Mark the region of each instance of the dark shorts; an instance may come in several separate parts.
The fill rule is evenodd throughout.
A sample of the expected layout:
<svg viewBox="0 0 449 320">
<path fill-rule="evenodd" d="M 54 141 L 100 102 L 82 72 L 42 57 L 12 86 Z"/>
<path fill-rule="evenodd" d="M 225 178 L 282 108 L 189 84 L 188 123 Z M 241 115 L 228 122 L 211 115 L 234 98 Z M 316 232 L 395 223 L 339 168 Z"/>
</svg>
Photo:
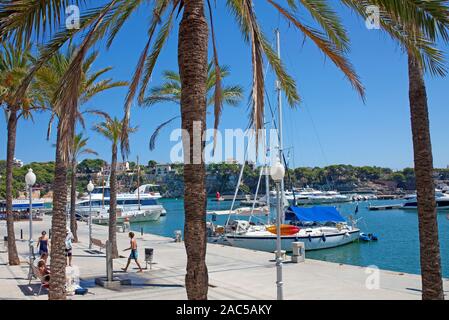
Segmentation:
<svg viewBox="0 0 449 320">
<path fill-rule="evenodd" d="M 41 257 L 44 253 L 48 255 L 48 249 L 41 249 L 39 250 L 39 254 Z"/>
<path fill-rule="evenodd" d="M 138 254 L 137 250 L 131 250 L 131 252 L 129 256 L 129 259 L 133 259 L 137 260 L 138 258 Z"/>
<path fill-rule="evenodd" d="M 67 257 L 71 257 L 72 255 L 72 249 L 65 249 L 66 258 Z"/>
</svg>

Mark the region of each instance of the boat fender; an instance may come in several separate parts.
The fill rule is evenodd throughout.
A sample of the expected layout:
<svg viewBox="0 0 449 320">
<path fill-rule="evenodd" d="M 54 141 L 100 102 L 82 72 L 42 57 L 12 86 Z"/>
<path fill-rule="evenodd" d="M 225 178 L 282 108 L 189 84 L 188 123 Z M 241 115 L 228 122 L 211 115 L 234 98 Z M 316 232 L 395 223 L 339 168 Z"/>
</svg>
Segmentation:
<svg viewBox="0 0 449 320">
<path fill-rule="evenodd" d="M 312 238 L 310 234 L 309 233 L 308 238 L 309 242 L 313 241 L 312 240 Z"/>
<path fill-rule="evenodd" d="M 323 243 L 324 242 L 326 242 L 326 237 L 324 233 L 322 236 Z"/>
<path fill-rule="evenodd" d="M 347 231 L 345 234 L 345 237 L 349 237 L 350 235 Z"/>
</svg>

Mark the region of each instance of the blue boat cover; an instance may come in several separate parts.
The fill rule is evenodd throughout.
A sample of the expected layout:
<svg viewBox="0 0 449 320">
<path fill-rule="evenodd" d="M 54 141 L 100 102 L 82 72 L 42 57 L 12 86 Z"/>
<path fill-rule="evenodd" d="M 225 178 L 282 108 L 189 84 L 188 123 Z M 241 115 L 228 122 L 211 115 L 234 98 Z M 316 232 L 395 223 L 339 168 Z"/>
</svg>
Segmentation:
<svg viewBox="0 0 449 320">
<path fill-rule="evenodd" d="M 329 206 L 317 206 L 308 208 L 292 206 L 287 209 L 285 216 L 285 220 L 295 221 L 310 222 L 345 222 L 345 220 L 337 210 L 335 207 Z"/>
</svg>

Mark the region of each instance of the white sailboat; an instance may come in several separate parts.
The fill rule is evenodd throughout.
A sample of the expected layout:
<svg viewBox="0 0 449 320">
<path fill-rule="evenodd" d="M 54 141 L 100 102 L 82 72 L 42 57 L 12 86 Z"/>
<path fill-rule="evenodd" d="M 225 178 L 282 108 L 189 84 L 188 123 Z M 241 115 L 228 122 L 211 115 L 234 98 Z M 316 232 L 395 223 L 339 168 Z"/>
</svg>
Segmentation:
<svg viewBox="0 0 449 320">
<path fill-rule="evenodd" d="M 299 227 L 299 231 L 294 234 L 281 236 L 281 249 L 287 251 L 292 251 L 292 242 L 303 242 L 305 245 L 305 250 L 315 250 L 336 247 L 350 243 L 358 239 L 360 234 L 360 230 L 353 226 L 348 225 L 345 220 L 336 209 L 335 207 L 325 207 L 321 206 L 311 208 L 289 207 L 286 213 L 286 221 Z M 224 228 L 224 230 L 216 229 L 216 232 L 223 232 L 221 239 L 219 234 L 216 234 L 216 242 L 220 242 L 233 246 L 255 250 L 271 252 L 276 251 L 276 235 L 267 230 L 267 225 L 251 225 L 248 221 L 242 220 L 235 220 Z"/>
<path fill-rule="evenodd" d="M 361 231 L 353 225 L 349 226 L 340 214 L 335 207 L 325 207 L 301 208 L 292 206 L 287 209 L 285 217 L 281 220 L 290 222 L 290 226 L 297 225 L 299 229 L 295 229 L 295 234 L 281 235 L 281 249 L 287 251 L 292 251 L 292 242 L 304 242 L 306 250 L 314 250 L 334 247 L 346 244 L 358 239 Z M 272 252 L 276 250 L 276 241 L 277 235 L 273 233 L 270 225 L 263 223 L 256 224 L 245 220 L 232 220 L 228 219 L 225 226 L 217 226 L 212 222 L 208 222 L 208 241 L 215 243 L 219 243 L 244 248 Z M 278 86 L 278 121 L 279 125 L 278 129 L 279 141 L 279 160 L 283 160 L 282 124 L 281 93 L 279 83 Z M 281 187 L 281 203 L 285 204 L 287 202 L 284 191 L 284 184 L 282 180 Z M 268 170 L 264 170 L 267 177 L 267 192 L 266 199 L 270 198 L 268 183 Z M 277 30 L 277 41 L 278 55 L 280 59 L 279 34 Z M 237 194 L 241 180 L 240 174 L 235 195 Z M 242 174 L 244 165 L 243 163 L 241 173 Z M 267 200 L 267 205 L 271 202 Z"/>
</svg>

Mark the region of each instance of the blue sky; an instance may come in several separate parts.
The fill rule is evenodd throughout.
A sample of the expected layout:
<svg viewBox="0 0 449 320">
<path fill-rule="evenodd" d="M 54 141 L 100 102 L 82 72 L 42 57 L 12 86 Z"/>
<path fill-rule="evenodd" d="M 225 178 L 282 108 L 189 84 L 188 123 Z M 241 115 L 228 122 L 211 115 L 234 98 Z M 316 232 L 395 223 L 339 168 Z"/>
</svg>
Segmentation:
<svg viewBox="0 0 449 320">
<path fill-rule="evenodd" d="M 274 29 L 278 27 L 281 33 L 282 58 L 289 72 L 296 80 L 303 103 L 295 109 L 284 107 L 284 144 L 290 151 L 290 166 L 324 166 L 330 164 L 376 165 L 397 169 L 413 166 L 413 160 L 408 97 L 407 59 L 398 46 L 380 30 L 368 30 L 363 21 L 343 6 L 335 5 L 351 38 L 351 50 L 349 57 L 367 90 L 367 103 L 363 103 L 356 93 L 335 66 L 319 52 L 310 40 L 303 41 L 302 35 L 285 23 L 264 3 L 257 1 L 256 11 L 260 22 L 270 41 L 274 42 Z M 224 6 L 224 1 L 218 1 L 214 19 L 218 44 L 220 63 L 231 66 L 231 75 L 225 83 L 242 85 L 245 89 L 245 98 L 239 107 L 224 107 L 219 129 L 246 128 L 248 123 L 247 99 L 251 85 L 251 71 L 250 48 L 244 41 L 231 15 Z M 169 141 L 170 132 L 180 126 L 180 120 L 161 132 L 155 151 L 150 151 L 148 147 L 149 136 L 159 123 L 179 114 L 179 107 L 172 104 L 163 104 L 144 109 L 133 105 L 131 123 L 139 126 L 138 132 L 132 135 L 130 160 L 134 161 L 138 154 L 142 163 L 152 159 L 160 162 L 169 161 L 170 148 L 176 143 Z M 147 12 L 142 8 L 125 26 L 108 52 L 101 43 L 96 48 L 102 51 L 95 67 L 114 66 L 109 75 L 116 80 L 129 80 L 146 39 Z M 446 167 L 449 163 L 447 122 L 449 118 L 449 105 L 447 97 L 449 79 L 426 77 L 428 93 L 434 161 L 435 167 Z M 49 143 L 45 140 L 46 130 L 49 115 L 44 113 L 35 115 L 34 121 L 21 121 L 18 127 L 16 157 L 26 162 L 54 160 L 54 135 Z M 97 97 L 81 108 L 101 109 L 122 118 L 126 89 L 114 89 Z M 153 85 L 160 83 L 162 70 L 177 70 L 177 31 L 178 19 L 172 34 L 157 63 L 152 80 Z M 110 156 L 110 146 L 108 141 L 90 130 L 91 125 L 99 118 L 88 116 L 85 135 L 90 137 L 89 146 L 97 151 L 100 157 L 109 160 Z M 275 106 L 274 78 L 270 69 L 265 80 L 271 104 Z M 6 124 L 0 121 L 0 158 L 4 159 L 6 155 Z M 208 126 L 213 126 L 213 118 L 208 116 Z M 312 25 L 311 18 L 304 16 L 305 21 Z"/>
</svg>

